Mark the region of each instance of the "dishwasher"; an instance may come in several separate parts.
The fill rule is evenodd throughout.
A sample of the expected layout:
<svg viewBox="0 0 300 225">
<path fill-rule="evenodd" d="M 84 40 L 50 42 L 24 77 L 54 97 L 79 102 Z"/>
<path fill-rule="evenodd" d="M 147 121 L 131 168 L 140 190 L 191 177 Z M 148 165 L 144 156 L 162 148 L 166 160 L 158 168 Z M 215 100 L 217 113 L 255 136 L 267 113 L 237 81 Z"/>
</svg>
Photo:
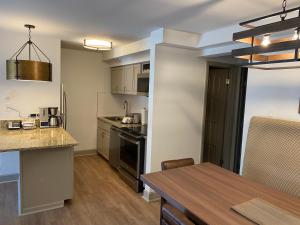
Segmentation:
<svg viewBox="0 0 300 225">
<path fill-rule="evenodd" d="M 110 135 L 109 154 L 109 162 L 112 167 L 116 169 L 119 169 L 120 165 L 120 138 L 119 136 L 121 132 L 120 131 L 118 128 L 112 126 L 111 129 Z"/>
</svg>

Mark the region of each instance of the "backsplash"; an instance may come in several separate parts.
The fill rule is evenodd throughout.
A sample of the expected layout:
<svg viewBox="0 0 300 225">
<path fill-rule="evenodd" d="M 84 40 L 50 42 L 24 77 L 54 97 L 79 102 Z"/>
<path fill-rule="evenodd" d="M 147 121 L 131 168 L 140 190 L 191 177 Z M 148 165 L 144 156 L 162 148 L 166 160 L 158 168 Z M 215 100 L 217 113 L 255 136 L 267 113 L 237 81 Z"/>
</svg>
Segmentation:
<svg viewBox="0 0 300 225">
<path fill-rule="evenodd" d="M 113 95 L 109 93 L 98 93 L 98 108 L 97 112 L 98 116 L 115 116 L 115 115 L 119 116 L 123 116 L 125 113 L 125 111 L 123 107 L 123 103 L 126 99 L 127 100 L 129 105 L 129 112 L 132 113 L 140 113 L 143 108 L 147 108 L 148 110 L 148 98 L 144 96 L 119 95 Z"/>
</svg>

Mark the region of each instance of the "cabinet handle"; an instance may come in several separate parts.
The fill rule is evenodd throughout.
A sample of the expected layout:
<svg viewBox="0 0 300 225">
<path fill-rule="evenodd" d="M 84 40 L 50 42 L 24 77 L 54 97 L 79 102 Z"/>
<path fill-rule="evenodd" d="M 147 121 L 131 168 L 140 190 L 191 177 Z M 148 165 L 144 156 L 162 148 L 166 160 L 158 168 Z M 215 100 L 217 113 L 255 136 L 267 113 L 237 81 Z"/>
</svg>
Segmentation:
<svg viewBox="0 0 300 225">
<path fill-rule="evenodd" d="M 132 87 L 133 91 L 135 87 L 134 82 L 135 84 L 135 76 L 134 74 L 132 81 Z"/>
</svg>

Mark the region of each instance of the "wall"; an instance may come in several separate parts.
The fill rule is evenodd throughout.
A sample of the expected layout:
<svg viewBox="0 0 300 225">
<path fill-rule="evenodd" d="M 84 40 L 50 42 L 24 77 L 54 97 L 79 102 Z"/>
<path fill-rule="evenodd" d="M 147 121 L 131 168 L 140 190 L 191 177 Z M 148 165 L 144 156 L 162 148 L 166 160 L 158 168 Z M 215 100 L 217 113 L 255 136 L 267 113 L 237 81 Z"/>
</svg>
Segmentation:
<svg viewBox="0 0 300 225">
<path fill-rule="evenodd" d="M 300 92 L 300 82 L 299 69 L 281 70 L 275 70 L 269 71 L 263 70 L 249 69 L 245 111 L 243 141 L 242 154 L 241 158 L 243 163 L 246 142 L 249 125 L 251 117 L 256 116 L 264 116 L 287 119 L 300 120 L 300 114 L 299 116 L 298 111 Z M 282 63 L 281 66 L 285 66 Z"/>
<path fill-rule="evenodd" d="M 123 95 L 113 95 L 109 93 L 99 93 L 98 102 L 98 116 L 124 116 L 125 114 L 125 110 L 123 106 L 124 101 L 127 100 L 128 104 L 128 112 L 131 113 L 140 113 L 142 108 L 147 108 L 148 110 L 148 97 L 143 96 Z"/>
<path fill-rule="evenodd" d="M 129 112 L 134 113 L 140 113 L 142 108 L 148 108 L 148 98 L 144 96 L 122 95 L 113 95 L 110 93 L 110 79 L 107 85 L 109 88 L 109 92 L 102 92 L 98 94 L 98 116 L 106 116 L 117 115 L 121 116 L 125 115 L 125 111 L 123 107 L 123 103 L 126 99 L 129 104 Z M 149 51 L 142 51 L 137 53 L 113 59 L 106 61 L 110 67 L 114 67 L 122 65 L 125 65 L 150 61 L 150 55 Z"/>
<path fill-rule="evenodd" d="M 67 97 L 67 129 L 74 138 L 78 140 L 79 145 L 75 147 L 75 151 L 80 150 L 92 150 L 96 149 L 97 111 L 97 107 L 98 93 L 106 93 L 110 91 L 109 85 L 110 83 L 109 68 L 107 64 L 102 62 L 102 57 L 101 53 L 67 49 L 62 49 L 62 81 Z"/>
<path fill-rule="evenodd" d="M 4 30 L 0 30 L 1 41 L 0 64 L 0 119 L 18 119 L 18 114 L 15 112 L 7 109 L 7 107 L 13 107 L 21 111 L 22 115 L 26 117 L 29 113 L 33 113 L 38 112 L 39 107 L 48 106 L 59 106 L 60 94 L 60 40 L 43 36 L 35 35 L 33 30 L 32 38 L 35 43 L 44 51 L 51 60 L 53 65 L 53 82 L 10 81 L 6 80 L 6 68 L 5 61 L 11 57 L 27 40 L 27 34 L 25 31 L 20 33 Z M 14 152 L 12 153 L 0 154 L 0 175 L 4 175 L 18 173 L 19 169 L 18 152 Z M 22 58 L 27 57 L 27 54 L 20 57 Z"/>
<path fill-rule="evenodd" d="M 67 130 L 79 141 L 79 145 L 75 147 L 75 151 L 94 150 L 96 149 L 97 131 L 97 116 L 101 116 L 124 115 L 123 103 L 126 99 L 129 103 L 129 112 L 140 112 L 140 108 L 147 107 L 147 98 L 140 96 L 114 95 L 111 94 L 110 73 L 110 66 L 105 62 L 103 62 L 102 54 L 98 52 L 83 51 L 67 49 L 62 49 L 62 79 L 68 100 L 68 121 Z"/>
<path fill-rule="evenodd" d="M 196 51 L 164 46 L 156 46 L 151 52 L 151 68 L 155 68 L 151 71 L 150 80 L 149 114 L 148 125 L 148 139 L 147 148 L 152 150 L 147 152 L 146 172 L 160 171 L 160 163 L 164 160 L 188 157 L 194 158 L 196 162 L 200 162 L 202 144 L 203 120 L 206 80 L 206 61 L 195 56 Z"/>
</svg>

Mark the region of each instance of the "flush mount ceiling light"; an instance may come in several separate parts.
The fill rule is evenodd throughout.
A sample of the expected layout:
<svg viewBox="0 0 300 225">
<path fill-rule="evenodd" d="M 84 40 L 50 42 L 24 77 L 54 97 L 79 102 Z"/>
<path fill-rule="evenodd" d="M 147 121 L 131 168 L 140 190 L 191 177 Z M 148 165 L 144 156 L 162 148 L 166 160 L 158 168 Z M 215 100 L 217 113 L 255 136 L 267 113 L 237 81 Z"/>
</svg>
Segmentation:
<svg viewBox="0 0 300 225">
<path fill-rule="evenodd" d="M 112 42 L 105 41 L 101 40 L 91 39 L 84 39 L 84 43 L 83 45 L 85 48 L 94 50 L 103 51 L 111 50 L 112 48 Z"/>
<path fill-rule="evenodd" d="M 284 0 L 282 6 L 282 11 L 271 14 L 240 23 L 240 25 L 249 29 L 239 32 L 233 34 L 233 40 L 239 42 L 249 44 L 250 47 L 233 50 L 232 53 L 233 57 L 245 60 L 244 61 L 243 65 L 250 67 L 252 66 L 259 65 L 276 63 L 300 61 L 300 55 L 299 51 L 300 45 L 299 35 L 300 25 L 300 7 L 293 8 L 287 10 L 286 7 L 287 1 Z M 278 21 L 267 24 L 256 26 L 253 24 L 260 23 L 270 18 L 274 20 L 274 18 L 278 18 Z M 293 16 L 295 12 L 297 12 L 297 16 Z"/>
<path fill-rule="evenodd" d="M 10 59 L 6 61 L 7 80 L 18 80 L 39 81 L 52 81 L 52 65 L 50 59 L 46 55 L 35 43 L 31 41 L 31 29 L 33 29 L 36 27 L 33 25 L 25 24 L 24 26 L 29 29 L 28 41 L 15 53 L 13 55 Z M 28 60 L 21 60 L 18 58 L 28 44 Z M 32 50 L 34 51 L 39 61 L 32 60 Z M 39 52 L 47 59 L 47 62 L 43 62 L 40 57 Z"/>
</svg>

